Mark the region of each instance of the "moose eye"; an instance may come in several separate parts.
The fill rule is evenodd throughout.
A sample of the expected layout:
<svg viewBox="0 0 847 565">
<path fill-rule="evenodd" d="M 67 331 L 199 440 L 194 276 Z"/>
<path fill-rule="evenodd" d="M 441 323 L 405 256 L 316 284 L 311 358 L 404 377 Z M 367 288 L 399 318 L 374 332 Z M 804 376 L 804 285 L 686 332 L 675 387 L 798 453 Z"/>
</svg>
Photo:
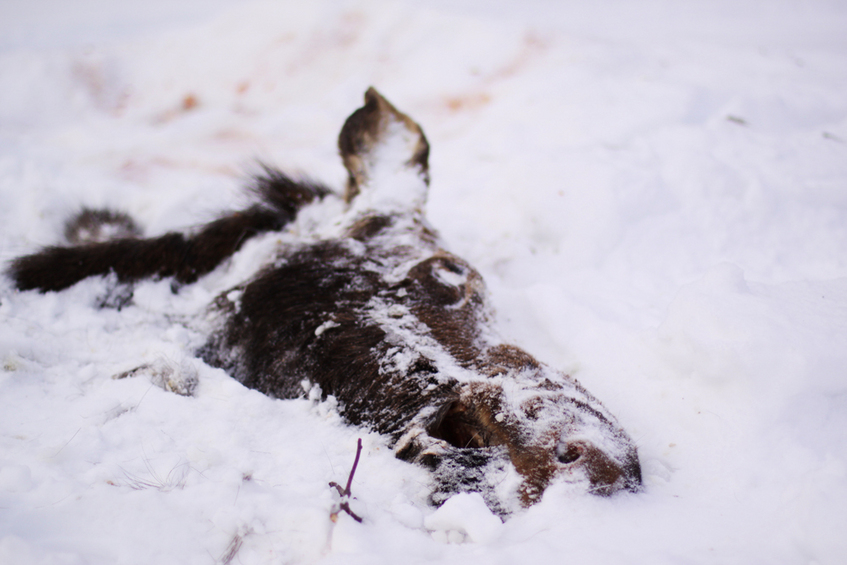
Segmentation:
<svg viewBox="0 0 847 565">
<path fill-rule="evenodd" d="M 449 260 L 442 261 L 442 266 L 449 271 L 453 273 L 461 275 L 465 274 L 466 270 L 465 268 Z"/>
<path fill-rule="evenodd" d="M 466 301 L 475 294 L 475 278 L 474 271 L 460 260 L 447 256 L 440 255 L 431 257 L 420 262 L 409 271 L 408 279 L 419 300 L 430 306 L 453 306 Z"/>
<path fill-rule="evenodd" d="M 457 287 L 466 283 L 468 272 L 466 268 L 453 262 L 448 260 L 444 260 L 433 265 L 433 275 L 443 284 Z"/>
</svg>

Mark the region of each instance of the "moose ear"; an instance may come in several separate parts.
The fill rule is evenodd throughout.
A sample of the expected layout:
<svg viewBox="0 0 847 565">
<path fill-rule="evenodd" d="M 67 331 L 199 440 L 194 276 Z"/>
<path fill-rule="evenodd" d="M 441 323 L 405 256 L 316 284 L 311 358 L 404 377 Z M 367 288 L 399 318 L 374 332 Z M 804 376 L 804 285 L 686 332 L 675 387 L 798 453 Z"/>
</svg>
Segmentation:
<svg viewBox="0 0 847 565">
<path fill-rule="evenodd" d="M 410 172 L 419 180 L 424 200 L 429 181 L 428 170 L 429 146 L 421 127 L 406 115 L 400 112 L 371 86 L 365 93 L 365 105 L 354 112 L 346 121 L 339 136 L 338 144 L 344 165 L 348 172 L 348 182 L 344 200 L 349 203 L 363 191 L 391 189 L 372 185 L 385 182 L 387 178 L 396 175 L 407 176 Z"/>
</svg>

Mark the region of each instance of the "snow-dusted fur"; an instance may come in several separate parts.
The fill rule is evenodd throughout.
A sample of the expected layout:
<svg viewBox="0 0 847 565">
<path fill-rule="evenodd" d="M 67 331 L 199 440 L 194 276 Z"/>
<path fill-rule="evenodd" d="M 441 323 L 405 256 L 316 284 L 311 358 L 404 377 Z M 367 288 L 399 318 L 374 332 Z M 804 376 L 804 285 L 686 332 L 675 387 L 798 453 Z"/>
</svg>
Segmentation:
<svg viewBox="0 0 847 565">
<path fill-rule="evenodd" d="M 641 473 L 635 445 L 609 412 L 575 380 L 540 363 L 523 350 L 503 342 L 491 328 L 491 315 L 482 278 L 468 263 L 446 251 L 422 213 L 428 189 L 428 143 L 419 125 L 398 111 L 374 89 L 367 90 L 364 106 L 349 117 L 338 138 L 341 155 L 349 176 L 345 194 L 346 210 L 337 221 L 280 250 L 276 259 L 248 281 L 220 295 L 210 309 L 214 329 L 197 355 L 213 366 L 221 367 L 247 386 L 279 398 L 297 397 L 316 386 L 324 397 L 333 395 L 345 420 L 390 435 L 397 457 L 430 468 L 434 479 L 432 501 L 439 504 L 457 492 L 480 492 L 492 509 L 502 514 L 537 501 L 551 482 L 569 483 L 579 490 L 604 495 L 640 488 Z M 90 275 L 112 275 L 125 284 L 149 277 L 173 277 L 176 286 L 193 282 L 239 250 L 244 241 L 259 232 L 284 229 L 301 208 L 331 194 L 320 184 L 298 181 L 268 169 L 256 182 L 259 203 L 206 225 L 192 236 L 174 232 L 151 240 L 128 237 L 97 242 L 95 237 L 75 247 L 52 247 L 13 262 L 10 273 L 18 288 L 57 292 Z M 86 226 L 98 219 L 88 211 Z M 106 220 L 124 217 L 101 215 Z"/>
</svg>

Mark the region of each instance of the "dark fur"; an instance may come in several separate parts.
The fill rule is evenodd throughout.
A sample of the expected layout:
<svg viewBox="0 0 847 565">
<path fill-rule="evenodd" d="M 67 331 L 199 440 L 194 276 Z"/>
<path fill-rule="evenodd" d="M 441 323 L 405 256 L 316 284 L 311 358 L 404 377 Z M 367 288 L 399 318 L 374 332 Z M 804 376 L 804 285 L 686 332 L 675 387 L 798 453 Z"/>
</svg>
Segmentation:
<svg viewBox="0 0 847 565">
<path fill-rule="evenodd" d="M 316 183 L 295 181 L 283 173 L 265 167 L 265 174 L 255 178 L 254 191 L 262 201 L 248 209 L 230 214 L 205 225 L 193 235 L 171 232 L 155 238 L 124 237 L 103 242 L 96 241 L 73 247 L 49 247 L 36 254 L 19 258 L 13 261 L 8 272 L 20 290 L 58 291 L 69 287 L 87 277 L 113 273 L 121 283 L 129 283 L 152 277 L 158 278 L 173 277 L 178 284 L 189 284 L 213 270 L 224 260 L 239 250 L 246 240 L 263 232 L 280 230 L 295 217 L 301 207 L 329 193 L 328 188 Z M 85 210 L 68 224 L 67 232 L 76 233 L 81 223 L 117 217 L 117 212 Z"/>
<path fill-rule="evenodd" d="M 365 425 L 391 437 L 398 457 L 430 467 L 436 480 L 433 500 L 439 503 L 455 492 L 480 491 L 494 510 L 506 512 L 509 504 L 496 490 L 512 464 L 523 480 L 516 494 L 523 506 L 535 502 L 555 477 L 585 485 L 588 491 L 606 495 L 621 489 L 638 490 L 641 480 L 638 458 L 630 439 L 603 407 L 574 380 L 549 369 L 527 353 L 490 337 L 483 279 L 471 266 L 444 250 L 416 207 L 403 212 L 368 209 L 352 217 L 337 237 L 297 245 L 246 283 L 221 295 L 213 306 L 220 322 L 198 354 L 211 365 L 223 368 L 245 385 L 281 399 L 303 396 L 303 381 L 319 386 L 322 394 L 337 397 L 342 416 L 352 424 Z M 52 247 L 13 262 L 9 272 L 19 289 L 61 290 L 88 276 L 113 273 L 120 282 L 131 282 L 147 277 L 172 277 L 180 284 L 192 283 L 238 250 L 246 239 L 262 232 L 282 229 L 302 207 L 330 193 L 320 184 L 296 181 L 269 168 L 255 182 L 259 203 L 203 226 L 194 236 L 172 233 L 152 239 L 127 238 L 75 247 Z M 428 145 L 419 126 L 400 113 L 374 90 L 367 91 L 365 106 L 354 113 L 343 127 L 338 144 L 349 173 L 346 201 L 353 202 L 368 186 L 375 167 L 382 166 L 377 148 L 398 128 L 407 132 L 409 159 L 387 164 L 418 175 L 428 185 Z"/>
</svg>

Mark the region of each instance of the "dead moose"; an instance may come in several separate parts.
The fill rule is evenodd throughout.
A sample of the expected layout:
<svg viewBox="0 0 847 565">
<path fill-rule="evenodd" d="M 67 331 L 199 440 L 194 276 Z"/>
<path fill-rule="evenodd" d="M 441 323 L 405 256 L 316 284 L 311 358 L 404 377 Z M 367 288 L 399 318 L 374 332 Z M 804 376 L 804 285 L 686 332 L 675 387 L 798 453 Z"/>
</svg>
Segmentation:
<svg viewBox="0 0 847 565">
<path fill-rule="evenodd" d="M 349 175 L 344 198 L 347 207 L 339 220 L 278 251 L 278 257 L 245 283 L 220 295 L 210 307 L 217 321 L 198 356 L 215 367 L 221 367 L 245 385 L 277 398 L 302 397 L 304 380 L 337 399 L 339 412 L 350 424 L 366 426 L 390 437 L 397 457 L 427 467 L 433 475 L 432 501 L 438 505 L 454 493 L 479 491 L 493 510 L 502 514 L 538 501 L 551 481 L 561 482 L 600 496 L 641 487 L 641 473 L 636 447 L 614 417 L 574 379 L 550 368 L 517 347 L 503 343 L 490 327 L 491 313 L 480 274 L 460 258 L 445 250 L 423 213 L 428 187 L 428 143 L 419 125 L 401 113 L 372 88 L 365 93 L 365 104 L 348 118 L 339 135 L 339 150 Z M 266 168 L 253 185 L 255 205 L 209 223 L 190 234 L 172 233 L 143 240 L 127 216 L 110 212 L 80 214 L 67 228 L 77 246 L 49 247 L 13 261 L 8 272 L 19 290 L 58 291 L 96 274 L 116 278 L 125 288 L 142 278 L 174 278 L 174 292 L 216 268 L 249 238 L 263 232 L 284 230 L 301 208 L 334 195 L 328 188 Z M 121 237 L 103 240 L 90 236 L 110 222 Z M 516 470 L 518 481 L 503 480 Z"/>
</svg>

